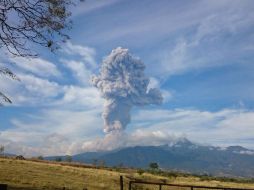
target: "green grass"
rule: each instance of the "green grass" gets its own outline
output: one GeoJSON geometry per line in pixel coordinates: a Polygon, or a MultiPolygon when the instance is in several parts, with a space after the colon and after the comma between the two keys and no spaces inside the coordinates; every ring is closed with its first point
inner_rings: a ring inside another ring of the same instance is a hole
{"type": "Polygon", "coordinates": [[[119,179],[120,175],[124,175],[125,189],[127,189],[128,182],[127,178],[139,178],[145,180],[181,184],[197,185],[216,186],[234,187],[247,188],[254,188],[254,183],[230,182],[222,182],[217,180],[211,179],[204,180],[194,176],[161,176],[145,172],[140,173],[136,170],[132,169],[106,168],[92,168],[94,167],[79,164],[73,165],[65,163],[48,162],[27,160],[18,160],[7,158],[0,158],[0,183],[4,183],[8,184],[10,190],[14,189],[19,190],[23,189],[26,190],[40,190],[44,189],[51,190],[63,189],[64,186],[66,189],[77,190],[87,189],[90,190],[115,190],[119,189],[119,179]]]}

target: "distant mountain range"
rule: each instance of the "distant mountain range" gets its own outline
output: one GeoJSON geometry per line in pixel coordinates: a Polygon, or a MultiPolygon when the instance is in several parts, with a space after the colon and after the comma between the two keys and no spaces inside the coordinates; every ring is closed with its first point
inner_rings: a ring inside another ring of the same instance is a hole
{"type": "MultiPolygon", "coordinates": [[[[129,147],[107,152],[90,152],[79,154],[72,156],[72,160],[74,161],[86,163],[103,162],[108,166],[125,166],[139,168],[147,168],[151,162],[157,162],[162,170],[173,170],[185,172],[189,172],[199,174],[210,174],[220,176],[228,176],[233,177],[237,176],[254,178],[254,150],[250,150],[239,146],[232,146],[225,148],[198,145],[193,143],[186,139],[182,139],[175,143],[169,145],[155,146],[143,146],[129,147]]],[[[56,159],[56,157],[46,157],[50,160],[56,159]]],[[[64,160],[66,156],[61,156],[62,160],[64,160]]]]}

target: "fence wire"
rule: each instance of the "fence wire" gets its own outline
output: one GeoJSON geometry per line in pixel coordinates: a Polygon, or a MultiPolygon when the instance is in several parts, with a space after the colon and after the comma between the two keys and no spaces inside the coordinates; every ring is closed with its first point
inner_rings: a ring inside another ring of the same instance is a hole
{"type": "Polygon", "coordinates": [[[254,189],[238,188],[222,187],[218,187],[200,186],[184,185],[172,184],[156,182],[152,182],[136,180],[129,180],[128,183],[128,188],[126,189],[124,188],[123,190],[254,190],[254,189]]]}
{"type": "Polygon", "coordinates": [[[149,184],[135,183],[131,183],[130,187],[129,185],[129,190],[191,190],[190,188],[186,187],[169,186],[154,184],[149,184]]]}

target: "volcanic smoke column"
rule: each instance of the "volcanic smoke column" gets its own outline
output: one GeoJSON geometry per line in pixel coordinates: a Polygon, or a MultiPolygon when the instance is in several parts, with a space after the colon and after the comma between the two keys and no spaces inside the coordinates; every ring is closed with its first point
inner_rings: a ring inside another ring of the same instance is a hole
{"type": "Polygon", "coordinates": [[[160,90],[154,88],[148,90],[149,79],[144,74],[145,65],[140,59],[136,58],[129,54],[128,49],[124,49],[119,47],[111,51],[110,55],[103,60],[99,76],[92,76],[92,84],[99,89],[102,95],[105,100],[103,113],[102,116],[104,120],[104,132],[121,131],[126,128],[127,125],[130,121],[130,111],[133,106],[141,106],[153,104],[161,104],[163,99],[160,90]]]}

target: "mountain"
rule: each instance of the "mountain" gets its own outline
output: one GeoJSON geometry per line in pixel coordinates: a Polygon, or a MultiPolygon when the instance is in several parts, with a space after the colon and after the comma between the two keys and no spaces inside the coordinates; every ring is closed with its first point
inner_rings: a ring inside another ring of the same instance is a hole
{"type": "Polygon", "coordinates": [[[2,156],[5,157],[5,156],[10,157],[16,157],[17,155],[9,153],[2,153],[1,152],[0,157],[2,156]]]}
{"type": "Polygon", "coordinates": [[[140,146],[123,148],[123,149],[105,152],[91,152],[75,155],[72,157],[74,161],[89,163],[93,163],[95,160],[99,161],[103,161],[109,166],[117,166],[121,165],[130,167],[143,168],[147,168],[151,162],[157,162],[162,170],[174,170],[194,173],[199,174],[210,174],[220,176],[228,176],[232,177],[236,176],[247,177],[254,177],[254,151],[238,146],[232,146],[225,148],[198,145],[186,139],[183,139],[173,144],[158,146],[140,146]]]}

